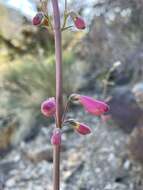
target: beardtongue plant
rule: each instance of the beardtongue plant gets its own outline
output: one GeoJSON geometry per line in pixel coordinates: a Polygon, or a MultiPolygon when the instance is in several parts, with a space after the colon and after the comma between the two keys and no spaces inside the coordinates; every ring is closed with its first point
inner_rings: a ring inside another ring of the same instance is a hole
{"type": "Polygon", "coordinates": [[[97,116],[101,116],[110,109],[105,102],[94,99],[90,97],[78,94],[71,94],[68,99],[67,102],[63,102],[63,95],[62,88],[63,84],[62,79],[62,47],[61,43],[62,39],[62,31],[66,30],[72,27],[82,30],[86,28],[85,22],[77,13],[72,11],[68,11],[67,6],[67,0],[65,0],[65,7],[63,19],[63,23],[61,26],[61,20],[58,0],[51,0],[53,9],[53,16],[48,14],[48,6],[49,0],[41,0],[41,11],[37,13],[33,19],[33,25],[45,27],[49,30],[53,30],[55,39],[55,48],[56,70],[56,97],[52,97],[45,100],[41,105],[41,111],[44,116],[49,117],[55,117],[55,128],[53,129],[53,133],[51,139],[51,143],[53,146],[53,190],[60,190],[60,148],[62,137],[62,130],[64,126],[72,127],[74,131],[81,135],[86,135],[91,133],[91,129],[86,125],[82,123],[78,122],[73,119],[66,120],[66,113],[71,103],[79,103],[85,110],[93,115],[97,116]],[[74,26],[67,26],[67,20],[69,16],[73,22],[74,26]]]}

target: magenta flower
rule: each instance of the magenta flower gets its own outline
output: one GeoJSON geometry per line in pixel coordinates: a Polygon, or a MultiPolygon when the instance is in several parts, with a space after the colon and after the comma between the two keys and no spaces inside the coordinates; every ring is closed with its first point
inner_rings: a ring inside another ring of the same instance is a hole
{"type": "Polygon", "coordinates": [[[34,17],[32,21],[33,25],[38,25],[42,24],[44,16],[43,12],[38,12],[34,17]]]}
{"type": "Polygon", "coordinates": [[[61,132],[59,128],[55,128],[53,132],[53,134],[51,138],[51,144],[54,145],[60,145],[61,143],[61,132]]]}
{"type": "Polygon", "coordinates": [[[41,111],[43,114],[44,115],[47,117],[53,116],[55,114],[56,110],[56,105],[55,98],[53,97],[50,98],[44,101],[41,105],[41,111]]]}
{"type": "Polygon", "coordinates": [[[74,23],[77,29],[85,29],[86,27],[84,20],[80,17],[77,17],[74,19],[74,23]]]}
{"type": "Polygon", "coordinates": [[[86,125],[82,123],[75,122],[75,125],[72,127],[76,130],[75,131],[79,133],[79,134],[86,135],[91,133],[91,129],[86,125]]]}
{"type": "Polygon", "coordinates": [[[94,115],[99,116],[105,113],[109,110],[109,106],[104,102],[102,101],[96,100],[88,96],[81,95],[77,94],[73,94],[72,96],[71,94],[71,100],[73,100],[74,102],[74,100],[79,102],[85,109],[88,112],[94,115]]]}
{"type": "Polygon", "coordinates": [[[101,115],[109,110],[109,107],[105,102],[93,99],[93,98],[86,96],[80,96],[79,99],[79,103],[80,101],[81,105],[83,105],[86,111],[94,115],[100,116],[101,115]]]}

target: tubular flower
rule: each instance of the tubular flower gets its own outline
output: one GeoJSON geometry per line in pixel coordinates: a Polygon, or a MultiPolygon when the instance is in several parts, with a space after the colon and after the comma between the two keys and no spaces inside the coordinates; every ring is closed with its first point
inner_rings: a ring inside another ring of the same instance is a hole
{"type": "Polygon", "coordinates": [[[33,23],[33,25],[41,25],[43,21],[44,17],[44,16],[43,12],[38,12],[34,17],[32,21],[33,23]]]}
{"type": "Polygon", "coordinates": [[[41,105],[41,111],[43,114],[44,115],[47,117],[53,116],[55,114],[56,110],[56,105],[55,98],[53,97],[50,98],[44,101],[41,105]]]}
{"type": "Polygon", "coordinates": [[[79,16],[74,12],[70,12],[70,15],[77,29],[85,29],[86,28],[85,21],[83,20],[84,19],[79,16]]]}
{"type": "Polygon", "coordinates": [[[88,96],[86,96],[75,94],[76,95],[72,95],[71,98],[73,100],[75,99],[77,101],[84,107],[86,111],[94,115],[99,116],[105,113],[109,110],[109,106],[104,102],[102,101],[96,100],[88,96]]]}
{"type": "Polygon", "coordinates": [[[74,126],[72,127],[76,130],[75,131],[79,133],[79,134],[86,135],[91,133],[91,129],[86,125],[85,124],[76,122],[74,126]]]}
{"type": "Polygon", "coordinates": [[[51,144],[54,145],[60,145],[61,143],[61,132],[59,128],[55,128],[53,132],[53,134],[51,138],[51,144]]]}

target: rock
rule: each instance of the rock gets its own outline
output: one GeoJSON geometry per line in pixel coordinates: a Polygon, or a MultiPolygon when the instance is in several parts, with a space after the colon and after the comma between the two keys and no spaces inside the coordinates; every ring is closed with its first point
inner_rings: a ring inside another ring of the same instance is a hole
{"type": "Polygon", "coordinates": [[[141,82],[136,84],[135,84],[133,88],[132,87],[132,92],[133,92],[135,96],[139,106],[142,108],[143,108],[143,82],[141,82]]]}
{"type": "Polygon", "coordinates": [[[109,101],[108,103],[110,107],[110,109],[109,113],[112,117],[113,119],[122,130],[128,133],[130,133],[137,125],[141,125],[143,116],[143,111],[138,105],[136,101],[136,99],[134,95],[129,88],[125,87],[118,87],[114,89],[112,93],[112,97],[109,101]]]}
{"type": "Polygon", "coordinates": [[[129,170],[131,166],[131,164],[130,160],[126,160],[123,166],[123,167],[125,170],[129,170]]]}
{"type": "Polygon", "coordinates": [[[5,186],[5,181],[6,183],[7,177],[5,175],[1,174],[0,175],[0,190],[3,190],[5,186]]]}
{"type": "Polygon", "coordinates": [[[0,165],[0,170],[2,174],[7,175],[8,175],[8,173],[16,167],[17,167],[18,163],[19,162],[7,161],[5,162],[1,162],[0,165]]]}
{"type": "Polygon", "coordinates": [[[128,144],[129,152],[130,157],[138,162],[140,162],[143,168],[143,155],[142,151],[143,145],[143,127],[139,127],[141,128],[135,128],[131,134],[129,138],[128,144]]]}
{"type": "Polygon", "coordinates": [[[37,163],[38,163],[44,160],[50,162],[52,162],[53,158],[52,149],[52,147],[44,147],[38,150],[37,148],[37,150],[29,151],[25,153],[24,152],[24,157],[25,155],[27,159],[36,164],[37,163]]]}
{"type": "Polygon", "coordinates": [[[126,190],[126,186],[122,184],[115,183],[113,184],[107,184],[104,189],[105,190],[126,190]]]}
{"type": "Polygon", "coordinates": [[[9,188],[13,188],[11,187],[15,186],[16,182],[13,178],[8,180],[7,179],[6,186],[9,188]]]}

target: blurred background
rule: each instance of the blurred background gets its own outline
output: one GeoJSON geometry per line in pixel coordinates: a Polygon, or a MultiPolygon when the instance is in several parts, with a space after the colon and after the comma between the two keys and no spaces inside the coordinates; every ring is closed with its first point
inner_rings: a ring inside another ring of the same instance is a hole
{"type": "MultiPolygon", "coordinates": [[[[68,0],[68,9],[76,11],[85,19],[87,27],[85,31],[79,31],[74,28],[63,32],[63,44],[64,96],[65,100],[72,93],[78,93],[87,95],[107,101],[110,106],[110,112],[101,118],[88,115],[83,109],[78,106],[72,106],[68,113],[68,117],[73,117],[89,125],[92,129],[93,133],[86,137],[80,137],[70,129],[64,130],[63,139],[61,161],[61,190],[143,190],[143,171],[142,173],[143,162],[143,71],[143,0],[89,0],[82,1],[68,0]]],[[[54,39],[53,33],[43,28],[33,26],[31,21],[39,9],[39,0],[0,0],[0,190],[52,190],[52,148],[50,144],[50,138],[52,130],[53,120],[46,119],[40,112],[40,103],[48,97],[55,96],[55,72],[54,39]]],[[[64,8],[64,1],[60,0],[61,16],[64,8]]],[[[51,12],[51,6],[49,3],[49,12],[51,12]]]]}

